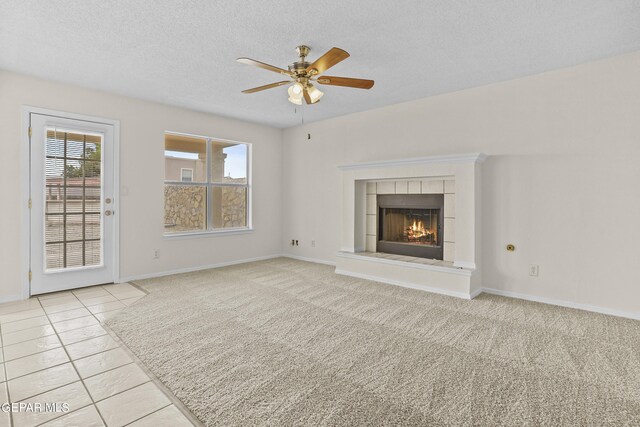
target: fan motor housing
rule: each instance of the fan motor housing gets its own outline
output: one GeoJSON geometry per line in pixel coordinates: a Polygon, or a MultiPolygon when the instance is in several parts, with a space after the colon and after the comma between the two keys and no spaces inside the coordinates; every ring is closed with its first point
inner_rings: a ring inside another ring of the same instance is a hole
{"type": "Polygon", "coordinates": [[[306,61],[299,61],[293,63],[288,66],[289,70],[290,71],[296,73],[297,75],[301,75],[306,73],[306,70],[310,63],[306,61]]]}

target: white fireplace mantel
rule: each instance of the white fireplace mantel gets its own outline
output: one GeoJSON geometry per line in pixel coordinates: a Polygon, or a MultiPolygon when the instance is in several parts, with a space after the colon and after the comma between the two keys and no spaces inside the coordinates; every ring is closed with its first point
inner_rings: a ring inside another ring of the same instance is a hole
{"type": "Polygon", "coordinates": [[[471,153],[469,154],[447,155],[411,158],[407,159],[388,160],[369,162],[357,163],[337,166],[339,170],[345,171],[349,170],[366,169],[392,167],[397,166],[418,165],[444,163],[481,163],[488,157],[482,153],[471,153]]]}
{"type": "MultiPolygon", "coordinates": [[[[342,255],[361,253],[365,250],[366,228],[366,183],[371,181],[437,179],[453,179],[455,183],[455,226],[456,230],[455,257],[451,270],[462,268],[471,271],[467,290],[462,292],[470,298],[480,287],[480,264],[481,164],[487,156],[481,153],[439,156],[361,163],[339,166],[342,173],[342,209],[341,250],[342,255]]],[[[424,286],[428,290],[441,289],[443,293],[452,293],[446,287],[447,280],[430,274],[428,283],[419,284],[413,283],[414,287],[424,286]]],[[[338,258],[338,269],[339,273],[361,276],[366,273],[362,271],[352,271],[356,268],[351,261],[353,257],[343,256],[338,258]]],[[[402,274],[403,269],[392,271],[375,278],[392,283],[405,283],[407,278],[395,277],[402,274]]],[[[462,293],[458,289],[456,295],[462,293]]]]}

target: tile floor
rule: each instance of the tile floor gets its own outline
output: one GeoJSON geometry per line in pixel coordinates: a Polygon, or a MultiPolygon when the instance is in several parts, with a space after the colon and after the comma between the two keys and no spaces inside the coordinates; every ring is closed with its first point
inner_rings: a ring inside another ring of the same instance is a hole
{"type": "Polygon", "coordinates": [[[68,412],[0,412],[0,426],[136,426],[166,426],[177,427],[193,425],[178,407],[180,403],[163,392],[162,388],[116,339],[100,324],[123,308],[135,303],[146,294],[132,285],[126,283],[86,288],[44,295],[17,302],[0,304],[0,404],[7,402],[36,403],[68,403],[68,412]]]}

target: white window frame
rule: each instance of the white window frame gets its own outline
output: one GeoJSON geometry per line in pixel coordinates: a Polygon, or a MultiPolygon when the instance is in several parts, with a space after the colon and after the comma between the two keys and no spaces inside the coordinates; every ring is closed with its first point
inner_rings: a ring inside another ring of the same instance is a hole
{"type": "Polygon", "coordinates": [[[163,185],[167,184],[188,186],[192,185],[197,186],[205,186],[207,189],[207,229],[172,233],[167,233],[163,225],[163,238],[167,239],[214,236],[218,235],[241,234],[253,232],[252,209],[252,194],[253,190],[252,181],[252,154],[253,150],[252,143],[246,142],[179,132],[169,131],[165,131],[163,135],[175,135],[199,138],[206,140],[206,155],[207,159],[206,166],[207,171],[206,176],[206,182],[188,182],[164,180],[163,185]],[[211,146],[213,142],[218,142],[230,144],[241,144],[245,145],[247,149],[246,168],[246,184],[238,183],[216,183],[211,181],[211,170],[210,166],[211,158],[211,146]],[[246,208],[246,226],[242,227],[226,228],[212,228],[213,212],[210,208],[211,204],[212,193],[211,189],[217,187],[239,187],[246,188],[246,195],[247,199],[246,208]]]}
{"type": "Polygon", "coordinates": [[[180,173],[180,181],[184,183],[185,182],[193,182],[194,173],[194,169],[192,168],[181,168],[180,173]],[[189,171],[191,174],[189,180],[185,180],[184,173],[184,171],[189,171]]]}

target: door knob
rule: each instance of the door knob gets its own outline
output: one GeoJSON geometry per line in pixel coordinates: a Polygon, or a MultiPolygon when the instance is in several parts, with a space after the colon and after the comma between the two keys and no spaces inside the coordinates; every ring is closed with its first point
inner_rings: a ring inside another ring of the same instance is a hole
{"type": "Polygon", "coordinates": [[[112,199],[110,198],[106,198],[105,201],[106,204],[110,204],[112,201],[112,199]]]}
{"type": "Polygon", "coordinates": [[[110,216],[112,213],[112,211],[110,210],[106,210],[105,213],[106,216],[110,216]]]}

